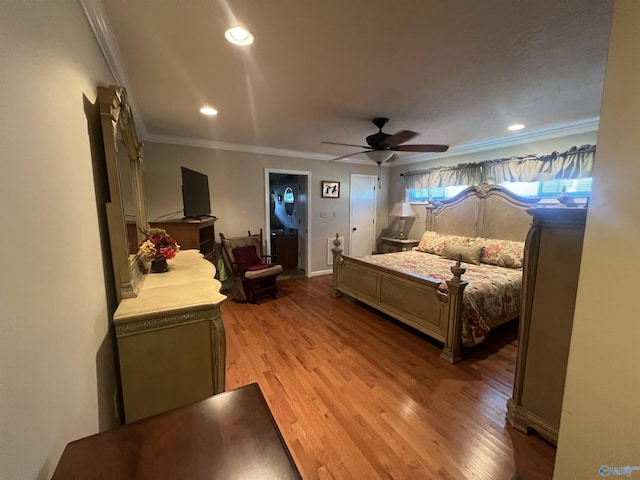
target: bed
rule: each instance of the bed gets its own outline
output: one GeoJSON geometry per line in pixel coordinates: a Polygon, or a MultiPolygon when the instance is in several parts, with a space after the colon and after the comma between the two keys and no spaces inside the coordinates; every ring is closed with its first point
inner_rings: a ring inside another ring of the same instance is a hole
{"type": "Polygon", "coordinates": [[[455,197],[426,207],[425,230],[418,246],[412,251],[353,257],[343,255],[338,234],[334,242],[332,296],[346,295],[362,302],[420,331],[445,345],[440,356],[453,364],[461,359],[461,345],[472,346],[482,342],[492,328],[518,317],[520,313],[524,241],[532,219],[526,210],[533,207],[538,200],[519,197],[496,185],[482,184],[466,189],[455,197]]]}

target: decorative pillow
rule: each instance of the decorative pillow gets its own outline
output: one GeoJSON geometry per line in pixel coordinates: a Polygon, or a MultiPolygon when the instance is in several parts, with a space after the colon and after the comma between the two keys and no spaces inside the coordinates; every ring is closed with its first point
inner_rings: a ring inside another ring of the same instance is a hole
{"type": "Polygon", "coordinates": [[[460,257],[461,262],[471,263],[476,265],[480,264],[480,260],[483,249],[483,245],[473,245],[469,246],[453,244],[446,244],[442,256],[448,259],[456,260],[460,257]]]}
{"type": "Polygon", "coordinates": [[[427,253],[434,253],[434,249],[435,245],[439,238],[440,234],[432,231],[425,231],[422,236],[420,241],[417,247],[415,247],[415,250],[427,253]]]}
{"type": "Polygon", "coordinates": [[[480,262],[503,267],[516,268],[522,268],[523,264],[524,248],[524,242],[520,242],[507,240],[489,239],[478,237],[474,243],[483,246],[480,262]]]}
{"type": "Polygon", "coordinates": [[[420,242],[415,248],[418,252],[433,253],[433,242],[437,240],[440,234],[428,230],[422,234],[422,238],[420,238],[420,242]]]}
{"type": "Polygon", "coordinates": [[[256,247],[252,245],[237,247],[232,250],[232,254],[236,263],[238,263],[246,267],[247,266],[262,264],[262,262],[257,253],[256,247]]]}
{"type": "Polygon", "coordinates": [[[442,255],[446,244],[469,245],[473,242],[473,239],[466,237],[442,234],[431,231],[425,231],[416,249],[418,251],[440,255],[442,255]]]}

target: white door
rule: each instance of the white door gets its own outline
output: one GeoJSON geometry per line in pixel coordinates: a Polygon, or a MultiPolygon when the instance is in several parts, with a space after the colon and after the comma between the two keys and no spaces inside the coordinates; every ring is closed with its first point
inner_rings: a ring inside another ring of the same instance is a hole
{"type": "Polygon", "coordinates": [[[369,175],[351,174],[350,202],[350,255],[355,256],[368,255],[374,253],[375,249],[375,237],[376,227],[375,223],[376,213],[376,187],[377,177],[369,175]]]}

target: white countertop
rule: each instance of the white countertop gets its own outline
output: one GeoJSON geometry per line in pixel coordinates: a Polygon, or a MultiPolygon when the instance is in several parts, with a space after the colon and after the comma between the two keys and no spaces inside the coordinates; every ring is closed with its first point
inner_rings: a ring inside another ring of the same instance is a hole
{"type": "Polygon", "coordinates": [[[137,297],[124,299],[120,303],[114,314],[114,324],[132,322],[163,315],[180,313],[204,308],[219,306],[227,297],[220,293],[221,283],[214,278],[215,268],[213,264],[203,258],[202,254],[196,250],[185,250],[177,253],[176,257],[168,261],[169,271],[162,273],[149,273],[143,276],[137,297]]]}

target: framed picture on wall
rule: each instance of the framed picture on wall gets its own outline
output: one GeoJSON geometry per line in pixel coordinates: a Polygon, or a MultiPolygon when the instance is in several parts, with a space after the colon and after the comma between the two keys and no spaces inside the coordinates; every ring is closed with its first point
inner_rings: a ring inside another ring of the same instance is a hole
{"type": "Polygon", "coordinates": [[[340,182],[330,181],[322,181],[322,198],[339,198],[340,194],[340,182]]]}

